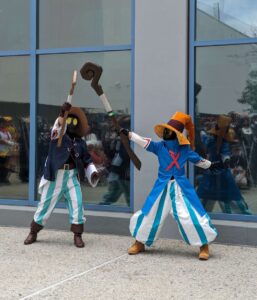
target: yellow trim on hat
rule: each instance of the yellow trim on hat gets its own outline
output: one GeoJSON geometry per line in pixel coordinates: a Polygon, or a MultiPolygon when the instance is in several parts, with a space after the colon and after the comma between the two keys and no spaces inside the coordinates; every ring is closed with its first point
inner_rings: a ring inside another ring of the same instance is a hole
{"type": "Polygon", "coordinates": [[[167,124],[159,124],[154,127],[154,128],[155,133],[161,138],[163,138],[163,132],[164,128],[166,128],[170,130],[175,132],[179,143],[181,145],[187,145],[191,143],[189,141],[184,134],[177,130],[173,127],[167,124]]]}

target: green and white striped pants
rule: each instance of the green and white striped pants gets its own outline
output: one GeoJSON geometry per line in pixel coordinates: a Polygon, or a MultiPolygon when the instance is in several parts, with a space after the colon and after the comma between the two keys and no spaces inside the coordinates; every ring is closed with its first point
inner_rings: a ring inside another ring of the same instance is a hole
{"type": "Polygon", "coordinates": [[[166,186],[162,193],[159,195],[150,211],[147,215],[144,215],[141,210],[136,212],[132,217],[130,221],[130,231],[132,236],[137,240],[149,246],[151,246],[158,236],[166,218],[170,214],[173,216],[177,223],[181,235],[186,243],[195,246],[201,246],[211,242],[217,237],[217,232],[215,228],[212,224],[208,214],[201,216],[190,203],[184,195],[176,181],[172,179],[166,186]]]}
{"type": "Polygon", "coordinates": [[[41,198],[36,212],[34,216],[34,221],[39,224],[44,226],[54,209],[59,200],[64,197],[67,206],[69,211],[70,220],[69,220],[71,224],[82,224],[85,222],[84,211],[82,200],[82,194],[80,184],[77,178],[77,169],[71,170],[58,170],[55,181],[49,181],[42,178],[39,189],[39,193],[41,194],[41,198]]]}

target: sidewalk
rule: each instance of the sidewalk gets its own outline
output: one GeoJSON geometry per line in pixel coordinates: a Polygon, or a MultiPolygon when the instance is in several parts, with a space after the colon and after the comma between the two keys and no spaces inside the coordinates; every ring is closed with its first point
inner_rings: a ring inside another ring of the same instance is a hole
{"type": "Polygon", "coordinates": [[[156,243],[155,247],[143,254],[135,256],[128,256],[125,251],[132,241],[130,237],[107,235],[84,234],[85,248],[79,250],[73,246],[73,237],[71,232],[43,230],[39,235],[39,242],[29,246],[24,246],[23,241],[28,233],[28,229],[18,228],[0,227],[0,299],[6,300],[13,299],[67,299],[71,300],[90,299],[111,299],[151,299],[155,300],[160,299],[205,299],[257,299],[257,248],[234,246],[227,246],[215,244],[211,246],[212,258],[207,262],[197,260],[198,249],[190,247],[180,241],[170,240],[161,240],[156,243]]]}

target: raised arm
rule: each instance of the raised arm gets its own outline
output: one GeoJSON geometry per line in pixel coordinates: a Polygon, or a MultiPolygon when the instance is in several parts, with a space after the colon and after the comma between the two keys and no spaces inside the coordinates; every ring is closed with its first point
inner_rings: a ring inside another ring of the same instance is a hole
{"type": "MultiPolygon", "coordinates": [[[[58,139],[61,133],[62,125],[63,124],[65,111],[69,111],[72,105],[67,102],[66,102],[62,105],[61,110],[59,116],[56,120],[51,131],[51,140],[53,140],[58,139]]],[[[65,126],[63,134],[64,135],[66,131],[67,127],[66,123],[65,126]]]]}

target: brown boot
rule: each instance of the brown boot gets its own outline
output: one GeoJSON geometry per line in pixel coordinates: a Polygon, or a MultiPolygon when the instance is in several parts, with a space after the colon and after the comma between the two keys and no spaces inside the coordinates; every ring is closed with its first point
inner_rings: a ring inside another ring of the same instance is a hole
{"type": "Polygon", "coordinates": [[[43,226],[37,223],[33,220],[31,224],[31,229],[29,234],[26,239],[25,238],[24,244],[27,245],[31,244],[35,242],[37,238],[37,234],[42,228],[43,230],[43,226]]]}
{"type": "Polygon", "coordinates": [[[144,252],[145,250],[145,245],[142,243],[138,241],[134,241],[136,242],[128,249],[128,254],[133,255],[137,254],[141,252],[144,252]]]}
{"type": "Polygon", "coordinates": [[[82,234],[84,230],[83,225],[83,224],[72,224],[71,226],[71,230],[74,234],[74,245],[79,248],[83,248],[85,245],[82,239],[82,234]]]}
{"type": "Polygon", "coordinates": [[[200,247],[199,258],[201,260],[208,260],[209,256],[209,249],[208,244],[206,244],[200,247]]]}

